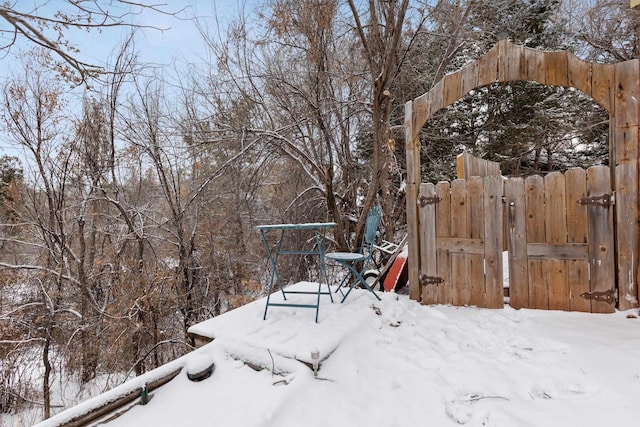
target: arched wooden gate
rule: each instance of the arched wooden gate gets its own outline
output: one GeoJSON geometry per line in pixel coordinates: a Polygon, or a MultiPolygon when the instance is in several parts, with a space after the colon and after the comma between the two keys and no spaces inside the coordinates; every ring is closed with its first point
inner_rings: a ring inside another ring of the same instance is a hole
{"type": "MultiPolygon", "coordinates": [[[[604,295],[599,292],[590,292],[593,296],[617,301],[616,307],[622,310],[638,307],[638,245],[639,241],[638,190],[638,159],[640,103],[639,88],[639,61],[635,60],[614,64],[601,64],[584,62],[568,52],[543,52],[515,45],[504,39],[481,58],[458,71],[443,78],[433,89],[405,105],[405,122],[407,173],[407,219],[409,235],[409,270],[410,298],[427,303],[437,302],[433,299],[434,285],[447,290],[447,275],[433,276],[438,260],[465,249],[460,244],[469,244],[475,256],[481,256],[475,262],[476,274],[485,276],[485,289],[476,290],[479,296],[483,291],[485,304],[474,304],[490,307],[501,306],[496,292],[497,280],[486,265],[498,266],[502,263],[495,259],[493,250],[480,249],[479,245],[497,246],[495,236],[490,239],[478,230],[478,238],[442,240],[440,246],[431,242],[432,234],[439,232],[420,227],[437,211],[430,211],[431,202],[443,197],[420,194],[420,130],[431,115],[461,98],[475,88],[495,82],[527,80],[543,84],[575,88],[590,96],[608,112],[610,117],[610,189],[606,202],[611,205],[615,201],[613,248],[601,246],[602,251],[598,251],[596,242],[586,252],[589,265],[589,274],[602,276],[603,272],[598,270],[600,252],[606,252],[614,257],[615,267],[600,282],[610,282],[617,292],[604,295]]],[[[483,203],[496,209],[503,185],[489,180],[488,184],[472,183],[472,187],[489,185],[490,192],[483,203]]],[[[614,304],[593,304],[593,311],[612,311],[614,304]]],[[[558,245],[556,252],[566,257],[567,245],[558,245]]],[[[594,203],[596,207],[605,199],[583,199],[583,203],[594,203]]],[[[451,222],[441,219],[440,224],[451,228],[451,222]]],[[[467,264],[475,264],[471,255],[467,264]]],[[[468,304],[461,299],[458,305],[468,304]]],[[[536,266],[529,263],[533,272],[536,266]]]]}

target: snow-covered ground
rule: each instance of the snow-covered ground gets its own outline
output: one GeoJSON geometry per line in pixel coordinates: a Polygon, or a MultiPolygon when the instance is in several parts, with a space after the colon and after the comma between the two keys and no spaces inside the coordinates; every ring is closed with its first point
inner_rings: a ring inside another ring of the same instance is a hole
{"type": "MultiPolygon", "coordinates": [[[[140,425],[165,426],[191,426],[222,425],[229,427],[264,426],[292,427],[305,426],[457,426],[633,426],[640,420],[640,322],[637,310],[604,315],[532,310],[459,308],[447,306],[423,306],[400,294],[386,293],[379,302],[365,290],[355,290],[343,305],[323,297],[318,324],[314,322],[314,309],[270,307],[267,320],[263,320],[264,298],[197,326],[196,332],[217,337],[215,341],[173,363],[185,367],[178,376],[154,392],[148,405],[134,405],[106,424],[111,427],[140,425]],[[188,381],[186,372],[200,369],[213,361],[216,367],[211,377],[199,382],[188,381]],[[313,363],[311,353],[317,351],[321,361],[317,374],[304,362],[313,363]]],[[[39,425],[48,427],[83,411],[106,397],[100,396],[39,425]]]]}

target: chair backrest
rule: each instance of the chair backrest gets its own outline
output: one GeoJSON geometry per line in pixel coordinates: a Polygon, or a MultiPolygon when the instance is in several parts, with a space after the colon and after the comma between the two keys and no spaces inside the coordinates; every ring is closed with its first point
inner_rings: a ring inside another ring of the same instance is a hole
{"type": "Polygon", "coordinates": [[[381,218],[381,211],[380,206],[376,205],[371,207],[367,215],[367,218],[365,226],[365,230],[361,249],[361,253],[365,253],[366,250],[370,255],[373,250],[373,246],[375,243],[375,239],[381,218]]]}

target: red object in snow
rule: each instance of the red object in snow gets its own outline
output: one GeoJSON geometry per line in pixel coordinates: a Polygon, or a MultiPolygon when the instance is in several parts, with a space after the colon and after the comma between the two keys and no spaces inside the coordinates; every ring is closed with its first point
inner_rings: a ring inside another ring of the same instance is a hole
{"type": "Polygon", "coordinates": [[[408,247],[405,246],[401,253],[397,256],[384,280],[383,286],[385,291],[389,292],[406,284],[408,272],[407,269],[408,251],[408,247]]]}

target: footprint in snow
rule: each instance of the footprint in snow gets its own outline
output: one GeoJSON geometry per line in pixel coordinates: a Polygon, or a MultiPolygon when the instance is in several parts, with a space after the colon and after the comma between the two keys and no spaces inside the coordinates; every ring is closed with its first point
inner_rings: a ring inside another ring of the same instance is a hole
{"type": "Polygon", "coordinates": [[[492,421],[489,413],[478,406],[480,402],[497,399],[502,400],[508,400],[507,398],[495,395],[485,395],[481,393],[473,392],[461,392],[456,397],[445,402],[445,412],[450,419],[456,423],[462,425],[471,422],[474,418],[475,413],[477,418],[482,418],[482,426],[491,426],[495,424],[492,421]],[[484,413],[477,413],[480,411],[484,411],[484,413]]]}
{"type": "Polygon", "coordinates": [[[535,385],[530,392],[531,397],[535,399],[572,399],[588,397],[593,395],[597,391],[597,387],[595,385],[577,381],[570,381],[565,383],[551,380],[544,383],[535,385]]]}

